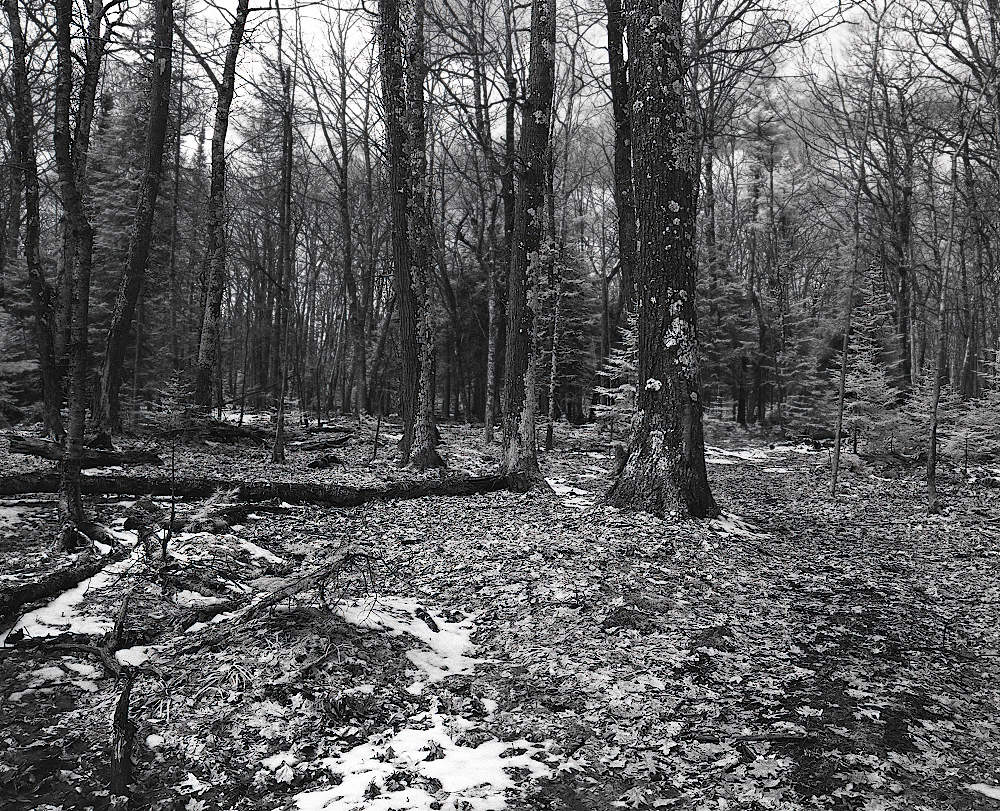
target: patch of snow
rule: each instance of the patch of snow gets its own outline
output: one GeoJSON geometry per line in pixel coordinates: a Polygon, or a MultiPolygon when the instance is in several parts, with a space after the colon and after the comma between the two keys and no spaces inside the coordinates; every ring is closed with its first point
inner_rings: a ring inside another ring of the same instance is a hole
{"type": "Polygon", "coordinates": [[[263,559],[269,562],[279,564],[283,564],[287,562],[285,559],[255,544],[248,540],[240,539],[239,544],[255,558],[263,559]]]}
{"type": "Polygon", "coordinates": [[[398,636],[409,635],[423,643],[424,647],[407,651],[407,657],[427,678],[428,682],[437,682],[451,675],[471,673],[478,660],[469,655],[474,647],[471,642],[472,618],[468,617],[457,623],[448,622],[428,611],[420,601],[411,598],[391,597],[380,597],[377,602],[367,601],[352,601],[341,606],[338,611],[345,620],[361,627],[385,629],[398,636]],[[426,611],[439,629],[435,632],[417,613],[426,611]]]}
{"type": "Polygon", "coordinates": [[[207,622],[197,622],[188,627],[184,633],[194,633],[212,624],[216,624],[233,618],[242,615],[246,609],[242,608],[231,612],[220,613],[207,622]]]}
{"type": "Polygon", "coordinates": [[[200,593],[192,590],[181,590],[176,593],[174,600],[175,604],[182,607],[197,607],[213,605],[227,602],[225,599],[200,593]]]}
{"type": "Polygon", "coordinates": [[[773,473],[784,474],[793,472],[792,469],[785,467],[766,467],[762,469],[764,472],[773,473]]]}
{"type": "Polygon", "coordinates": [[[115,657],[120,664],[132,666],[139,666],[149,660],[149,651],[155,649],[155,646],[141,645],[131,647],[122,649],[115,652],[115,657]]]}
{"type": "Polygon", "coordinates": [[[982,783],[978,783],[974,784],[967,784],[963,787],[969,790],[993,799],[1000,799],[1000,787],[982,783]]]}
{"type": "Polygon", "coordinates": [[[557,496],[571,495],[584,496],[588,495],[588,491],[584,490],[565,484],[562,479],[546,478],[546,481],[557,496]]]}
{"type": "Polygon", "coordinates": [[[123,560],[111,563],[96,574],[64,592],[45,605],[26,614],[11,628],[0,636],[0,645],[5,644],[8,634],[20,630],[31,638],[45,637],[66,633],[74,633],[100,635],[113,629],[114,619],[108,616],[85,614],[81,607],[85,603],[87,595],[92,591],[113,586],[119,577],[138,561],[139,550],[123,560]]]}
{"type": "Polygon", "coordinates": [[[505,791],[518,785],[505,770],[514,768],[527,770],[530,780],[551,776],[551,769],[533,757],[545,751],[545,747],[522,740],[507,742],[489,740],[475,747],[462,746],[452,738],[449,726],[462,731],[472,725],[470,721],[430,712],[414,717],[413,722],[430,724],[424,728],[404,728],[390,737],[380,736],[322,763],[342,779],[334,788],[301,793],[294,798],[300,811],[430,811],[435,808],[463,808],[472,811],[499,811],[506,807],[505,791]],[[386,781],[398,771],[415,777],[411,781],[435,779],[449,796],[445,798],[414,785],[397,789],[386,789],[386,781]],[[373,798],[369,789],[374,784],[380,793],[373,798]]]}
{"type": "Polygon", "coordinates": [[[146,737],[145,742],[146,747],[154,750],[164,745],[165,741],[163,736],[156,734],[151,734],[146,737]]]}
{"type": "Polygon", "coordinates": [[[771,536],[760,532],[744,519],[734,514],[722,512],[719,517],[710,521],[709,526],[715,531],[723,535],[753,539],[765,539],[771,536]]]}
{"type": "Polygon", "coordinates": [[[290,751],[284,751],[262,760],[261,763],[267,770],[273,772],[283,765],[288,765],[293,767],[299,763],[299,759],[293,755],[290,751]]]}

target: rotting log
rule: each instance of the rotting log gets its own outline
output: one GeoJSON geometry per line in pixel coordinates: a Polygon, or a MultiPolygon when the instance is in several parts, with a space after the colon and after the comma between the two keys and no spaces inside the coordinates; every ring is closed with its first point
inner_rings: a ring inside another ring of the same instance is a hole
{"type": "MultiPolygon", "coordinates": [[[[117,452],[93,448],[86,448],[81,461],[81,469],[145,464],[162,465],[164,461],[155,453],[150,451],[134,450],[117,452]]],[[[38,457],[55,461],[63,461],[65,450],[61,444],[50,440],[24,437],[18,434],[9,433],[4,436],[9,440],[11,453],[38,457]]]]}
{"type": "Polygon", "coordinates": [[[270,440],[270,431],[253,426],[236,424],[212,418],[199,416],[185,416],[180,419],[176,425],[165,426],[159,419],[144,422],[144,430],[161,439],[177,438],[187,440],[207,440],[223,443],[234,443],[244,439],[264,444],[270,440]]]}
{"type": "Polygon", "coordinates": [[[6,627],[24,605],[53,597],[77,585],[84,580],[97,574],[107,566],[123,558],[127,550],[117,546],[112,552],[105,556],[93,558],[57,570],[30,582],[14,586],[0,587],[0,627],[6,627]]]}
{"type": "MultiPolygon", "coordinates": [[[[186,498],[204,498],[218,491],[233,491],[232,500],[246,502],[262,502],[274,499],[295,504],[313,504],[337,507],[355,507],[371,501],[405,500],[433,496],[465,496],[503,491],[527,492],[532,485],[525,476],[515,475],[460,476],[392,482],[379,486],[354,487],[345,485],[296,482],[251,482],[239,484],[230,479],[203,477],[187,477],[172,479],[168,476],[150,477],[91,475],[81,477],[81,492],[86,495],[123,495],[174,496],[186,498]]],[[[56,473],[30,473],[0,477],[0,496],[59,492],[59,478],[56,473]]]]}
{"type": "Polygon", "coordinates": [[[316,439],[294,443],[290,443],[290,449],[298,451],[313,452],[326,450],[343,447],[352,441],[355,436],[353,433],[345,433],[331,438],[324,438],[316,439]]]}

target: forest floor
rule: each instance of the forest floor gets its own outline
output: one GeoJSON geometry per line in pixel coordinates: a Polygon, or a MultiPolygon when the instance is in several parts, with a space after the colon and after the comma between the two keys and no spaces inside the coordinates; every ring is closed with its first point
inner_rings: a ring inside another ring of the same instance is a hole
{"type": "MultiPolygon", "coordinates": [[[[202,519],[173,537],[166,569],[148,559],[122,522],[132,499],[93,499],[92,510],[132,550],[104,571],[21,617],[0,652],[0,808],[11,809],[107,808],[110,719],[122,687],[95,655],[54,643],[102,645],[128,597],[117,660],[137,666],[130,715],[137,727],[131,808],[422,811],[665,809],[984,809],[1000,807],[1000,493],[983,478],[948,470],[943,477],[944,515],[926,516],[921,470],[876,466],[846,474],[836,503],[828,497],[829,452],[732,435],[712,436],[709,472],[724,517],[713,521],[674,521],[620,512],[601,503],[613,462],[608,438],[592,428],[561,428],[542,465],[552,490],[371,503],[348,510],[272,503],[250,506],[225,524],[204,520],[222,501],[181,503],[180,516],[202,519]],[[315,588],[256,613],[252,602],[329,568],[315,588]]],[[[347,463],[332,471],[307,471],[294,449],[286,466],[271,466],[267,449],[249,446],[180,446],[179,471],[248,478],[372,483],[415,476],[396,469],[388,455],[395,437],[383,425],[381,458],[370,465],[373,425],[365,424],[339,453],[347,463]]],[[[57,530],[54,496],[0,499],[0,587],[24,581],[72,561],[48,550],[57,530]]],[[[444,426],[442,449],[454,471],[489,472],[498,458],[469,427],[444,426]]],[[[0,452],[0,473],[49,466],[0,452]]]]}

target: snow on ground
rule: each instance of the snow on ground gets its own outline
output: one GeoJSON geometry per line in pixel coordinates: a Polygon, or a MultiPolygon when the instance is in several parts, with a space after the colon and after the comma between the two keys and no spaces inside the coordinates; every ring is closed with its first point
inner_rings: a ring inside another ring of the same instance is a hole
{"type": "Polygon", "coordinates": [[[706,464],[727,465],[735,465],[742,461],[752,460],[759,461],[767,459],[768,455],[764,450],[757,448],[747,448],[735,450],[723,449],[715,446],[705,445],[706,464]]]}
{"type": "Polygon", "coordinates": [[[91,591],[112,587],[137,563],[142,552],[137,548],[126,559],[111,563],[96,574],[64,592],[43,606],[24,615],[12,628],[0,635],[0,646],[4,645],[8,635],[15,631],[23,631],[26,636],[34,638],[52,636],[64,633],[73,633],[95,635],[106,633],[114,627],[114,617],[86,614],[87,596],[91,591]]]}
{"type": "Polygon", "coordinates": [[[85,663],[69,661],[62,661],[59,666],[48,666],[42,667],[28,673],[28,682],[24,689],[10,694],[8,699],[13,702],[19,702],[27,700],[31,695],[38,693],[43,694],[56,691],[59,685],[71,684],[87,692],[96,692],[98,687],[94,680],[100,677],[101,673],[97,668],[85,663]]]}
{"type": "MultiPolygon", "coordinates": [[[[429,683],[437,682],[448,676],[472,672],[478,660],[469,655],[474,649],[471,639],[473,629],[472,618],[468,617],[459,622],[449,622],[438,616],[434,616],[417,600],[410,598],[381,596],[376,601],[370,600],[349,601],[340,606],[339,612],[345,620],[361,627],[386,629],[395,636],[409,635],[423,643],[423,647],[409,650],[406,655],[429,683]]],[[[420,692],[424,679],[409,688],[414,692],[420,692]]]]}
{"type": "MultiPolygon", "coordinates": [[[[239,539],[240,546],[256,558],[262,559],[275,564],[284,564],[288,562],[285,559],[261,547],[246,539],[239,539]]],[[[237,528],[233,527],[234,531],[237,528]]]]}
{"type": "Polygon", "coordinates": [[[507,773],[509,769],[525,770],[529,780],[550,776],[552,770],[535,758],[546,752],[545,747],[522,740],[507,742],[488,740],[474,747],[461,744],[455,740],[474,723],[457,716],[448,716],[432,711],[412,717],[409,726],[390,736],[381,735],[349,750],[338,757],[325,759],[324,766],[342,779],[338,786],[328,789],[300,793],[295,799],[300,811],[427,811],[435,809],[446,811],[499,811],[506,807],[504,791],[526,782],[507,773]],[[433,779],[440,783],[440,791],[431,791],[433,779]]]}
{"type": "Polygon", "coordinates": [[[709,525],[715,531],[725,536],[753,539],[765,539],[770,537],[767,533],[763,533],[758,530],[749,522],[737,515],[731,513],[723,512],[715,519],[710,520],[709,525]]]}

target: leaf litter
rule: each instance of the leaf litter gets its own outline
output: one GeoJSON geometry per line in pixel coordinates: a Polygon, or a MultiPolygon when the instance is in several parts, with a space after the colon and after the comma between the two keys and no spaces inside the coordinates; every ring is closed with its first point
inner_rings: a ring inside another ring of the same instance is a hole
{"type": "MultiPolygon", "coordinates": [[[[141,636],[120,652],[144,668],[132,701],[139,732],[134,807],[165,809],[608,809],[613,807],[707,809],[968,809],[993,807],[1000,764],[995,664],[1000,645],[995,605],[1000,604],[999,540],[990,527],[998,492],[953,472],[946,477],[948,515],[924,516],[919,476],[847,474],[844,500],[826,498],[825,455],[790,446],[716,441],[712,455],[738,463],[712,468],[716,493],[728,512],[715,522],[682,522],[622,513],[600,503],[612,462],[609,447],[591,430],[562,429],[543,466],[556,491],[368,504],[349,510],[299,508],[274,514],[259,509],[228,531],[179,537],[173,596],[186,590],[230,605],[185,606],[165,597],[146,561],[131,567],[125,580],[89,590],[80,617],[114,617],[123,589],[133,594],[131,621],[141,636]],[[263,616],[244,622],[248,606],[349,547],[366,552],[373,568],[274,606],[263,616]]],[[[0,787],[13,808],[105,802],[106,721],[116,694],[112,678],[73,671],[70,665],[97,665],[84,657],[14,648],[0,659],[4,688],[0,787]],[[47,689],[12,710],[11,693],[47,689]]],[[[444,431],[453,458],[487,464],[476,439],[456,427],[444,431]]]]}

